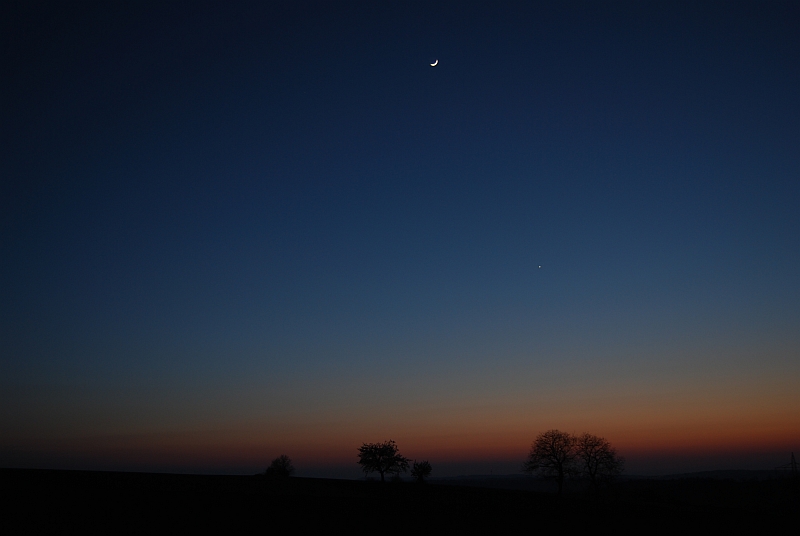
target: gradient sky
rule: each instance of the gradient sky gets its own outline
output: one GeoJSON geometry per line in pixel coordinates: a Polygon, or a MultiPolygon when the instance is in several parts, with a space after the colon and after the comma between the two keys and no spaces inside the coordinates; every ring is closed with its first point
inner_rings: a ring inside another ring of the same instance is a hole
{"type": "Polygon", "coordinates": [[[628,460],[629,473],[775,467],[800,450],[800,8],[797,2],[666,2],[484,2],[56,3],[4,2],[0,19],[0,466],[255,473],[283,452],[294,458],[299,475],[359,476],[356,455],[359,444],[394,439],[406,457],[431,460],[435,475],[518,470],[536,434],[551,428],[606,436],[628,460]]]}

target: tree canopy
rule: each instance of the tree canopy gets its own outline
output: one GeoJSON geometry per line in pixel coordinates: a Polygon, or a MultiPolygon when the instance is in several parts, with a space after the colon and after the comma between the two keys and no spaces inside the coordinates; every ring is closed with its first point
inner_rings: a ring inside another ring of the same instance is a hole
{"type": "Polygon", "coordinates": [[[399,474],[408,470],[409,460],[400,454],[396,444],[393,440],[389,440],[382,443],[364,443],[359,449],[359,463],[366,474],[373,472],[378,472],[381,477],[381,481],[384,482],[386,473],[395,474],[399,474]]]}
{"type": "Polygon", "coordinates": [[[284,454],[273,460],[270,466],[265,470],[265,475],[270,478],[288,478],[293,474],[295,469],[289,457],[284,454]]]}
{"type": "Polygon", "coordinates": [[[575,448],[581,474],[587,478],[594,489],[598,489],[602,484],[606,483],[622,473],[624,466],[624,458],[618,456],[616,451],[605,438],[586,433],[576,438],[575,448]]]}
{"type": "Polygon", "coordinates": [[[575,445],[575,438],[571,434],[553,429],[540,434],[534,441],[527,459],[523,466],[523,472],[531,474],[538,474],[545,478],[557,481],[559,495],[562,491],[564,478],[574,472],[574,462],[576,458],[575,445]]]}
{"type": "Polygon", "coordinates": [[[425,478],[431,475],[432,469],[431,464],[427,461],[417,462],[415,461],[412,467],[411,474],[419,483],[423,483],[425,478]]]}
{"type": "Polygon", "coordinates": [[[523,466],[523,472],[540,475],[544,478],[555,480],[558,485],[558,493],[562,492],[564,479],[573,476],[585,477],[593,489],[598,489],[600,485],[611,480],[622,472],[625,462],[605,438],[586,433],[577,436],[554,429],[539,434],[533,444],[527,459],[523,466]]]}

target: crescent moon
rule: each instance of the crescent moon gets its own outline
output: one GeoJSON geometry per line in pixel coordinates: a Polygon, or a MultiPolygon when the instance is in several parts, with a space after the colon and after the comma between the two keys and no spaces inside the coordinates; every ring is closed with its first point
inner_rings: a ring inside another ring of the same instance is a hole
{"type": "Polygon", "coordinates": [[[430,64],[432,68],[433,67],[437,66],[437,65],[439,61],[437,58],[434,63],[430,64]]]}

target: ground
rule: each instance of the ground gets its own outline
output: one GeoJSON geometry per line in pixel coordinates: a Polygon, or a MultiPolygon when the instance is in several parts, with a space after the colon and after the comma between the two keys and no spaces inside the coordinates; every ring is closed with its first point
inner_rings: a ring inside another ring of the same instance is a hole
{"type": "Polygon", "coordinates": [[[0,528],[3,534],[15,534],[77,530],[96,532],[136,532],[144,529],[155,533],[204,527],[238,531],[311,527],[331,530],[340,526],[356,532],[403,532],[424,526],[449,531],[491,532],[497,534],[520,534],[552,529],[576,531],[602,526],[624,533],[671,526],[694,526],[742,528],[748,524],[777,524],[784,519],[798,519],[800,492],[787,481],[747,482],[688,479],[667,481],[645,480],[622,482],[599,498],[579,492],[559,497],[552,493],[440,483],[416,484],[304,478],[270,481],[260,476],[223,476],[0,469],[6,498],[0,528]]]}

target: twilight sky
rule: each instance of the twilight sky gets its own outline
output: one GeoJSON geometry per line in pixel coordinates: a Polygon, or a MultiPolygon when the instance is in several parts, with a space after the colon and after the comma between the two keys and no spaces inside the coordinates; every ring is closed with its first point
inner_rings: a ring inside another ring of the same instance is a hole
{"type": "Polygon", "coordinates": [[[0,466],[255,473],[282,452],[292,456],[301,476],[358,476],[357,446],[393,438],[407,457],[431,460],[435,475],[518,470],[536,434],[551,428],[604,435],[628,460],[629,474],[730,468],[772,468],[800,449],[800,12],[797,2],[667,2],[493,3],[371,2],[3,3],[0,25],[0,466]]]}

